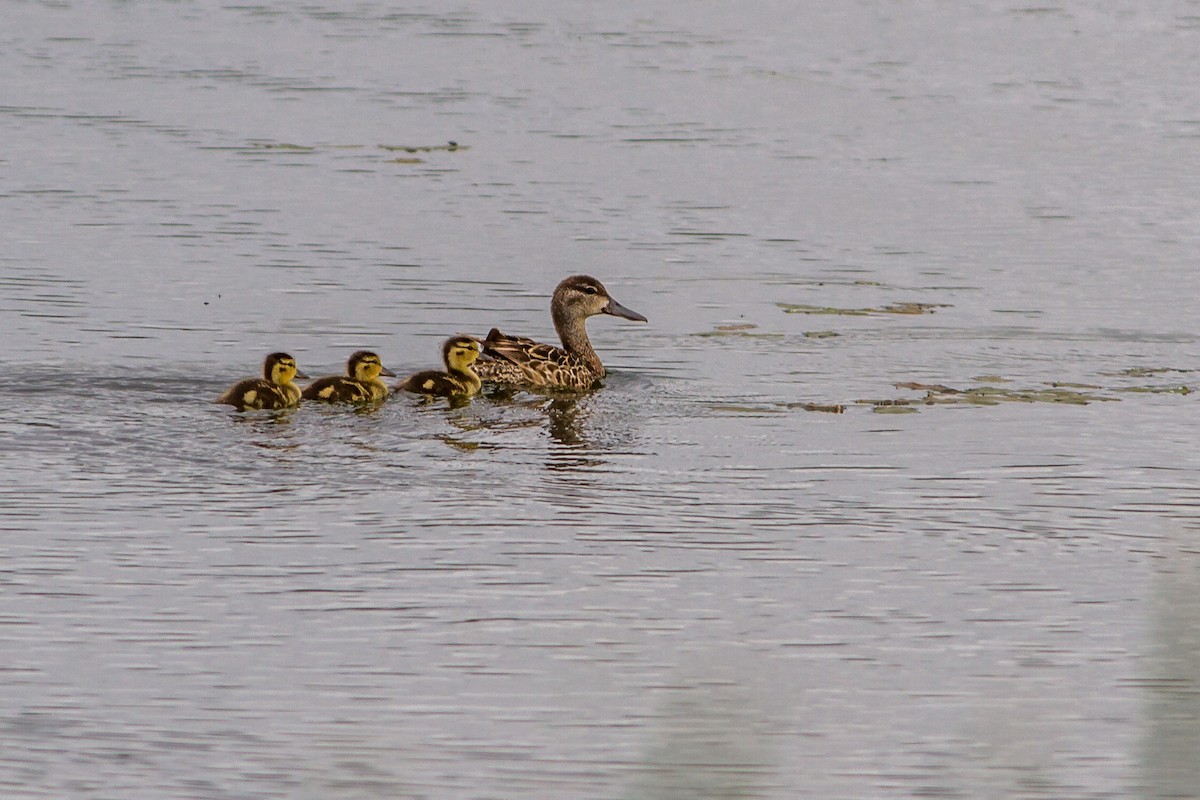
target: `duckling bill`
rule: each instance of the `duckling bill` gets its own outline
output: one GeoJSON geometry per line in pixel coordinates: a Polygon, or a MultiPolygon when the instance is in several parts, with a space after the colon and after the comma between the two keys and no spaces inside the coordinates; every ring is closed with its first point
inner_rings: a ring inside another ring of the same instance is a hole
{"type": "Polygon", "coordinates": [[[606,375],[606,370],[591,344],[585,327],[586,319],[602,313],[634,321],[647,322],[646,317],[618,303],[598,279],[585,275],[575,275],[562,280],[553,293],[551,304],[552,320],[563,347],[539,343],[529,338],[507,335],[493,328],[483,342],[483,352],[489,358],[479,362],[475,370],[483,380],[499,383],[559,389],[587,390],[606,375]]]}
{"type": "Polygon", "coordinates": [[[481,389],[481,381],[473,367],[480,352],[480,345],[473,337],[457,336],[446,340],[443,345],[443,360],[446,368],[445,372],[433,370],[419,372],[409,376],[401,383],[394,387],[394,391],[404,391],[433,396],[470,396],[475,394],[481,389]]]}
{"type": "Polygon", "coordinates": [[[292,380],[308,377],[297,369],[296,360],[287,353],[279,352],[268,355],[264,361],[262,378],[247,378],[235,384],[219,397],[215,402],[234,406],[238,411],[268,409],[283,409],[297,406],[301,398],[301,391],[292,380]]]}
{"type": "Polygon", "coordinates": [[[395,377],[395,373],[383,366],[380,358],[375,352],[361,350],[352,354],[347,363],[346,374],[321,377],[304,389],[301,396],[306,400],[342,403],[362,404],[382,401],[388,397],[388,389],[379,376],[395,377]]]}

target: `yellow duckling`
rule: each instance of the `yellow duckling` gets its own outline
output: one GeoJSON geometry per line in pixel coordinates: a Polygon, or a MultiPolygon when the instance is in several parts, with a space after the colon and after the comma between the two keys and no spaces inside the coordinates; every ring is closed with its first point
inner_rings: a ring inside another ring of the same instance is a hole
{"type": "Polygon", "coordinates": [[[531,339],[507,335],[493,328],[483,342],[483,353],[490,358],[479,362],[475,370],[483,381],[558,389],[586,390],[604,377],[606,372],[587,335],[585,324],[587,318],[599,314],[607,314],[635,321],[647,322],[646,317],[623,306],[610,296],[601,282],[587,275],[576,275],[564,279],[554,290],[551,305],[552,321],[562,343],[562,347],[538,343],[531,339]]]}
{"type": "Polygon", "coordinates": [[[406,391],[420,394],[438,396],[471,396],[481,389],[481,381],[473,367],[480,352],[480,345],[474,338],[466,336],[455,336],[445,341],[443,347],[443,360],[446,367],[445,373],[434,370],[419,372],[410,376],[394,387],[394,391],[406,391]]]}
{"type": "Polygon", "coordinates": [[[235,384],[214,402],[233,406],[239,411],[263,409],[282,409],[297,406],[301,398],[301,390],[293,383],[294,378],[308,378],[298,369],[293,356],[279,351],[266,356],[263,366],[263,378],[247,378],[235,384]]]}
{"type": "Polygon", "coordinates": [[[348,360],[346,374],[322,377],[315,381],[303,390],[302,397],[307,400],[361,404],[383,401],[388,395],[388,387],[378,378],[382,375],[395,378],[395,373],[383,366],[380,357],[375,353],[363,349],[352,354],[348,360]]]}

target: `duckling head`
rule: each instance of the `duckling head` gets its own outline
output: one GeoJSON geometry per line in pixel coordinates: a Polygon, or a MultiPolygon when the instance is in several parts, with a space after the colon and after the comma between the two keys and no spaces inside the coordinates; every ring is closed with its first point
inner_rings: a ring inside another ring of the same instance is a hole
{"type": "Polygon", "coordinates": [[[556,288],[551,303],[552,316],[556,323],[565,323],[570,320],[580,320],[599,314],[607,314],[635,321],[647,322],[647,318],[640,314],[623,306],[610,296],[603,284],[595,278],[587,275],[575,275],[562,280],[556,288]]]}
{"type": "Polygon", "coordinates": [[[268,355],[265,360],[263,369],[264,378],[273,383],[281,385],[291,383],[296,377],[305,378],[309,377],[298,369],[295,359],[289,354],[282,352],[278,352],[268,355]]]}
{"type": "Polygon", "coordinates": [[[446,340],[443,346],[443,356],[445,364],[451,371],[460,372],[465,372],[474,364],[480,353],[480,343],[472,337],[459,335],[446,340]]]}
{"type": "Polygon", "coordinates": [[[352,354],[347,363],[347,374],[357,380],[367,382],[376,380],[380,375],[395,377],[395,373],[382,365],[380,357],[376,353],[364,350],[360,350],[352,354]]]}

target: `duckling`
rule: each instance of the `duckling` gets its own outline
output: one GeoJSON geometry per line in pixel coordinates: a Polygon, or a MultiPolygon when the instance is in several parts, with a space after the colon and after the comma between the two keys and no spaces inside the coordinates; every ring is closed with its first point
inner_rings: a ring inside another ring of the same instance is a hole
{"type": "Polygon", "coordinates": [[[599,314],[607,314],[634,321],[647,322],[646,317],[623,306],[611,297],[601,282],[588,275],[576,275],[564,279],[555,289],[551,303],[552,321],[562,343],[562,347],[538,343],[531,339],[507,335],[493,328],[482,343],[484,355],[490,357],[476,365],[476,371],[484,381],[559,389],[586,390],[607,374],[589,339],[585,327],[586,318],[599,314]]]}
{"type": "Polygon", "coordinates": [[[287,353],[278,352],[267,355],[263,365],[263,378],[247,378],[235,384],[214,402],[231,405],[239,411],[263,409],[282,409],[297,406],[301,398],[301,390],[293,383],[293,378],[307,378],[308,376],[299,371],[293,357],[287,353]]]}
{"type": "Polygon", "coordinates": [[[421,394],[439,396],[471,396],[481,389],[481,381],[473,368],[480,351],[480,346],[477,340],[468,336],[454,336],[443,343],[443,360],[446,367],[446,373],[433,370],[415,373],[394,387],[394,391],[405,391],[421,394]]]}
{"type": "Polygon", "coordinates": [[[307,400],[361,404],[382,401],[388,396],[388,388],[378,376],[395,377],[395,373],[383,366],[380,357],[375,353],[363,349],[352,354],[348,360],[346,374],[322,377],[315,381],[303,390],[302,397],[307,400]]]}

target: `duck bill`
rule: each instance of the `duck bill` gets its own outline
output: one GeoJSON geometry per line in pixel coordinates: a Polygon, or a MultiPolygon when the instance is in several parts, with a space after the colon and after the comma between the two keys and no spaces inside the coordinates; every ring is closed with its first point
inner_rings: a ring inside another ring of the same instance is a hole
{"type": "Polygon", "coordinates": [[[623,306],[611,298],[608,304],[602,309],[604,313],[634,321],[644,322],[648,321],[646,317],[634,311],[623,306]]]}
{"type": "Polygon", "coordinates": [[[380,375],[388,377],[397,377],[397,374],[393,371],[385,367],[381,366],[381,370],[380,375]]]}
{"type": "Polygon", "coordinates": [[[297,368],[294,377],[296,378],[308,380],[311,377],[297,368]]]}

